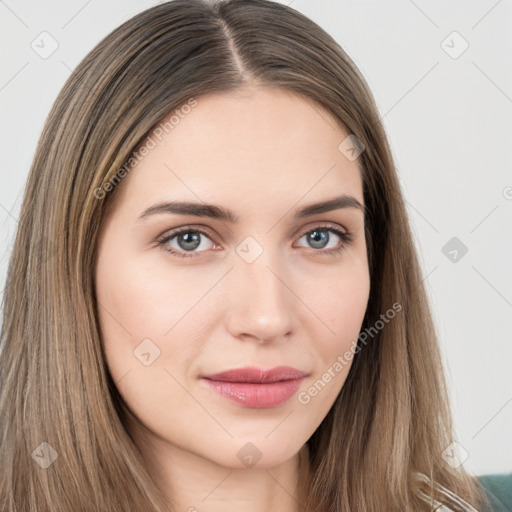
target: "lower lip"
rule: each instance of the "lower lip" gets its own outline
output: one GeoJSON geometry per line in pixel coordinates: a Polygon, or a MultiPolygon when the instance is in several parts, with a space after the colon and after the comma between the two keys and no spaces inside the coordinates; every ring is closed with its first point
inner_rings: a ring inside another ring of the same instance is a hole
{"type": "Polygon", "coordinates": [[[303,378],[263,384],[249,383],[216,381],[208,379],[201,379],[212,389],[218,393],[246,407],[253,408],[269,408],[278,406],[290,398],[299,388],[303,378]]]}

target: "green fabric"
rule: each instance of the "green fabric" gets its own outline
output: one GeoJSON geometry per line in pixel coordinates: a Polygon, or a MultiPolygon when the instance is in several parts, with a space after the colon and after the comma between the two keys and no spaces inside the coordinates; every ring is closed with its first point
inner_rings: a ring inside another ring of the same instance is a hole
{"type": "Polygon", "coordinates": [[[479,482],[483,486],[490,503],[490,508],[489,512],[512,512],[512,473],[508,474],[498,474],[482,475],[477,477],[479,482]]]}

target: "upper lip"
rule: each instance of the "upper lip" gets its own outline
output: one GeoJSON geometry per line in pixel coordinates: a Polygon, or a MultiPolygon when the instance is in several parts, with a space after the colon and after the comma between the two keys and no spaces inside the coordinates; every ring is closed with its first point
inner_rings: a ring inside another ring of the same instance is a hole
{"type": "Polygon", "coordinates": [[[261,383],[269,383],[281,381],[299,379],[307,375],[306,373],[290,366],[280,366],[266,370],[254,367],[248,367],[233,369],[213,374],[201,376],[207,379],[219,381],[230,382],[261,383]]]}

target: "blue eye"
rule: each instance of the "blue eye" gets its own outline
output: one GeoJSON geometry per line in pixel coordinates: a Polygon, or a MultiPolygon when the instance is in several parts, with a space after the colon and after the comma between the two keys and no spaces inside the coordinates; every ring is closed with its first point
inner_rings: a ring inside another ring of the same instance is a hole
{"type": "MultiPolygon", "coordinates": [[[[158,246],[161,246],[165,252],[177,257],[192,257],[206,249],[202,239],[205,238],[211,242],[210,234],[202,229],[194,228],[191,226],[185,226],[172,231],[172,232],[165,235],[157,241],[158,246]],[[169,242],[174,242],[178,245],[171,246],[169,242]],[[196,250],[202,248],[203,250],[196,250]]],[[[349,232],[340,230],[334,225],[328,225],[318,226],[303,233],[299,240],[306,237],[307,243],[311,243],[313,251],[318,253],[327,255],[339,253],[347,245],[353,241],[353,236],[349,232]],[[334,246],[327,249],[324,248],[331,242],[331,237],[330,233],[334,233],[335,237],[341,239],[334,246]]]]}
{"type": "Polygon", "coordinates": [[[309,230],[300,237],[301,239],[306,237],[307,243],[311,243],[314,249],[322,249],[318,252],[325,254],[332,254],[339,253],[348,244],[353,241],[352,235],[346,231],[342,231],[330,225],[325,226],[318,226],[311,230],[309,230]],[[340,239],[341,243],[335,243],[333,247],[326,249],[325,248],[331,241],[331,235],[328,233],[334,233],[336,237],[340,239]]]}
{"type": "Polygon", "coordinates": [[[195,255],[186,253],[195,252],[203,252],[195,250],[205,245],[201,242],[201,237],[209,239],[209,234],[202,230],[189,227],[184,227],[173,231],[168,236],[158,241],[158,245],[162,245],[164,251],[179,257],[190,257],[195,255]],[[179,247],[171,247],[168,243],[175,239],[179,247]]]}

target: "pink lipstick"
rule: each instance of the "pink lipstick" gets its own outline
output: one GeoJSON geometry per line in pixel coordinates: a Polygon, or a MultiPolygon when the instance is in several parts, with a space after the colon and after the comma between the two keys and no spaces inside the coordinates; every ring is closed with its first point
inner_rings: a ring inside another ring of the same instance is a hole
{"type": "Polygon", "coordinates": [[[248,367],[230,370],[214,374],[202,376],[202,380],[211,389],[223,396],[249,408],[269,408],[277,406],[289,399],[298,389],[307,373],[288,366],[280,366],[269,370],[264,370],[252,367],[248,367]]]}

